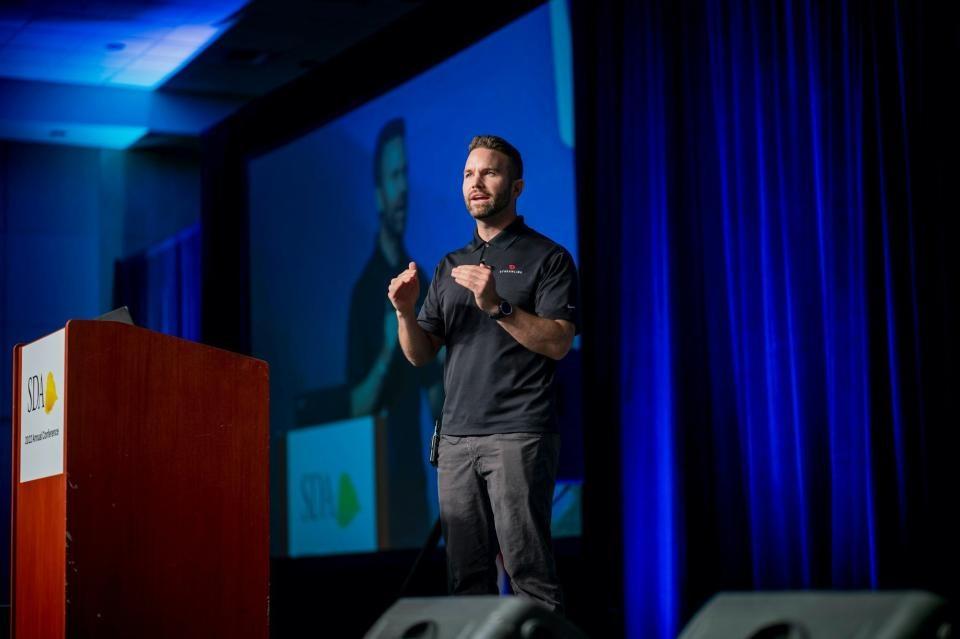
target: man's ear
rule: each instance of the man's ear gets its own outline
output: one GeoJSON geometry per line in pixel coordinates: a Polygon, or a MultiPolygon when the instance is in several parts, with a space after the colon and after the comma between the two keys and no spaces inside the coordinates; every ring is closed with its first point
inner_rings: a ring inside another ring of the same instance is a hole
{"type": "Polygon", "coordinates": [[[514,198],[519,198],[523,190],[524,186],[524,179],[518,179],[513,182],[512,187],[512,193],[514,198]]]}

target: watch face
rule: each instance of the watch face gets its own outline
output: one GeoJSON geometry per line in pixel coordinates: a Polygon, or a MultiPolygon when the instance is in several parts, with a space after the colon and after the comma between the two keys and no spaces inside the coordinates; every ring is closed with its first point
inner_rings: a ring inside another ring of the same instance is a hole
{"type": "Polygon", "coordinates": [[[501,315],[508,316],[512,314],[512,307],[510,303],[506,300],[502,300],[499,307],[501,315]]]}

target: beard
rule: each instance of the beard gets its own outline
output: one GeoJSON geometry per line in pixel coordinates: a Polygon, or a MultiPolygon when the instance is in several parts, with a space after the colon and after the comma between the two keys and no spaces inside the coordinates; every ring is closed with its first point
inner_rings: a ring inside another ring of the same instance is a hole
{"type": "Polygon", "coordinates": [[[508,207],[510,203],[510,193],[511,189],[507,188],[499,193],[495,194],[486,193],[491,197],[488,201],[482,203],[472,204],[468,196],[465,200],[466,207],[471,216],[475,219],[488,219],[498,215],[508,207]]]}

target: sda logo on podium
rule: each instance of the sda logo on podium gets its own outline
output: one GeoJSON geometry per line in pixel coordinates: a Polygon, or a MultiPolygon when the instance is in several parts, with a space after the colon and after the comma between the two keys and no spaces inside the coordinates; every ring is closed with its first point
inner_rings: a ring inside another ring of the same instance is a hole
{"type": "Polygon", "coordinates": [[[42,374],[28,377],[27,382],[27,412],[29,413],[42,408],[46,414],[50,414],[58,398],[55,379],[52,370],[46,373],[46,382],[44,383],[42,374]]]}
{"type": "Polygon", "coordinates": [[[21,400],[20,483],[26,482],[63,473],[63,410],[65,330],[61,330],[23,347],[21,359],[21,400]]]}

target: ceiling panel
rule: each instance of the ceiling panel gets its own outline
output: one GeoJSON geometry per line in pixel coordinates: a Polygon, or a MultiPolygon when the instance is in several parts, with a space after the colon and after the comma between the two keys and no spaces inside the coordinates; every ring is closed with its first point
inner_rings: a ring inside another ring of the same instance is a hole
{"type": "Polygon", "coordinates": [[[232,25],[248,0],[157,0],[153,2],[88,2],[84,3],[34,2],[28,8],[0,9],[0,76],[48,82],[156,88],[179,70],[232,25]]]}
{"type": "Polygon", "coordinates": [[[179,72],[166,82],[165,89],[187,92],[252,97],[262,95],[296,78],[376,33],[424,3],[414,0],[253,0],[246,7],[235,25],[179,72]]]}
{"type": "Polygon", "coordinates": [[[77,0],[28,0],[15,9],[0,4],[0,131],[0,139],[119,148],[145,144],[151,133],[190,139],[250,99],[268,93],[370,37],[423,4],[422,0],[146,0],[121,2],[77,0]]]}

